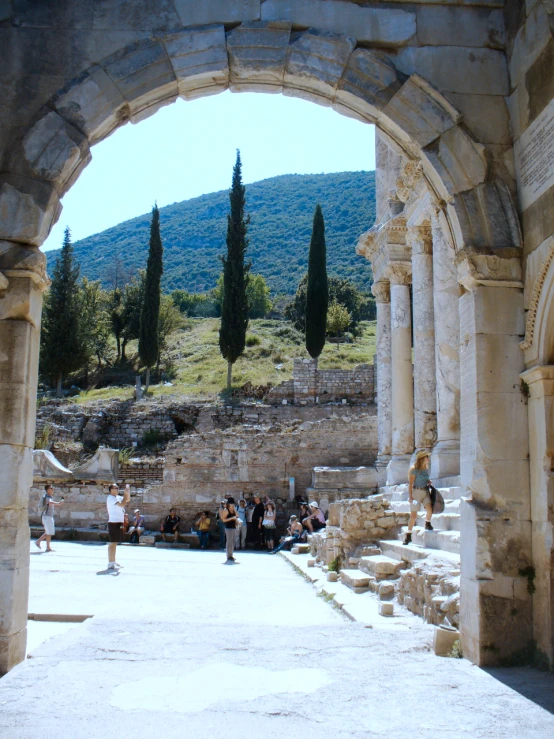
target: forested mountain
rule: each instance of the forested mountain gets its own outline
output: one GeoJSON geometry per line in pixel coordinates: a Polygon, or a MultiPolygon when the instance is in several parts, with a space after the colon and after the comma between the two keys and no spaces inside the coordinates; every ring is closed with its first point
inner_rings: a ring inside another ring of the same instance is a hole
{"type": "MultiPolygon", "coordinates": [[[[294,293],[306,270],[314,207],[319,202],[322,206],[326,227],[328,273],[354,280],[358,287],[368,290],[371,279],[371,270],[367,261],[355,254],[355,246],[360,234],[372,226],[375,219],[375,172],[344,172],[335,174],[278,176],[246,186],[247,210],[251,217],[248,254],[253,271],[264,275],[274,295],[294,293]]],[[[163,290],[168,291],[179,288],[192,292],[206,291],[214,287],[221,270],[220,256],[225,250],[226,219],[229,208],[228,190],[224,190],[160,208],[161,231],[164,247],[164,263],[163,290]]],[[[147,213],[75,243],[75,254],[81,266],[81,275],[93,280],[100,279],[107,287],[113,283],[114,262],[120,260],[132,273],[146,265],[151,214],[147,213]]],[[[60,250],[48,252],[50,272],[60,250]]]]}

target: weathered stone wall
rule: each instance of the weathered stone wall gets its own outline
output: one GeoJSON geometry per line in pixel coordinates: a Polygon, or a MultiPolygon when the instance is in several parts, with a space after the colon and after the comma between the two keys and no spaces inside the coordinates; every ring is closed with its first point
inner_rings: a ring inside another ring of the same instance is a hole
{"type": "Polygon", "coordinates": [[[376,452],[376,418],[374,411],[343,413],[343,415],[328,413],[328,417],[318,421],[301,421],[260,424],[197,433],[181,437],[169,445],[165,452],[166,462],[162,494],[169,495],[175,505],[193,512],[216,506],[224,494],[229,493],[237,497],[262,493],[276,499],[289,500],[289,477],[295,477],[295,494],[303,496],[311,483],[312,468],[323,464],[338,465],[372,465],[376,452]]]}
{"type": "Polygon", "coordinates": [[[373,495],[363,499],[358,498],[338,501],[330,505],[327,529],[315,534],[311,540],[312,552],[318,561],[328,565],[338,556],[344,562],[347,558],[354,555],[363,547],[377,542],[381,539],[395,539],[400,528],[407,523],[409,514],[393,511],[390,507],[390,502],[384,495],[373,495]]]}
{"type": "Polygon", "coordinates": [[[401,572],[399,581],[396,588],[398,601],[413,613],[422,617],[429,623],[438,625],[445,624],[459,628],[460,578],[460,571],[453,566],[443,560],[436,559],[432,561],[415,562],[411,568],[401,572]]]}
{"type": "Polygon", "coordinates": [[[340,369],[318,369],[317,361],[312,359],[294,359],[293,378],[271,389],[266,398],[268,402],[281,402],[285,399],[290,402],[304,404],[317,402],[321,404],[345,400],[355,403],[362,403],[373,402],[375,396],[374,367],[368,364],[360,364],[352,370],[340,369]]]}

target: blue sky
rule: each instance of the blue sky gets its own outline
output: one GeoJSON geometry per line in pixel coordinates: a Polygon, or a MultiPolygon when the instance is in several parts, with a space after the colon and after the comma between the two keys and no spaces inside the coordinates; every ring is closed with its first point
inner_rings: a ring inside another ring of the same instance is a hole
{"type": "Polygon", "coordinates": [[[93,160],[64,198],[62,215],[42,248],[46,250],[61,246],[64,228],[70,226],[75,241],[149,211],[156,200],[160,207],[204,194],[229,188],[237,149],[241,150],[244,183],[248,183],[283,174],[305,174],[375,169],[374,127],[340,115],[333,110],[300,99],[276,95],[226,92],[190,102],[179,100],[138,125],[125,125],[92,149],[93,160]]]}

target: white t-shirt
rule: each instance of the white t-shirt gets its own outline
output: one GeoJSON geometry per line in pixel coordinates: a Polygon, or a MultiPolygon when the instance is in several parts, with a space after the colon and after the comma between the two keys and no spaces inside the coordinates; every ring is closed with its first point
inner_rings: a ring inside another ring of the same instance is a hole
{"type": "Polygon", "coordinates": [[[123,507],[116,505],[116,503],[123,501],[123,496],[118,495],[114,497],[112,494],[108,494],[107,498],[107,502],[108,520],[113,523],[118,522],[124,522],[124,516],[125,512],[123,507]]]}

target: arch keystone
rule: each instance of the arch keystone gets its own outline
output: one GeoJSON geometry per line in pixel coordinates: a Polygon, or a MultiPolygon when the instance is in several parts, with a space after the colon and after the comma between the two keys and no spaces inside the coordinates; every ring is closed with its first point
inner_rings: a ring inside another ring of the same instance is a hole
{"type": "Polygon", "coordinates": [[[205,95],[214,94],[224,91],[228,88],[229,76],[229,69],[224,25],[212,24],[168,35],[164,39],[164,44],[175,73],[178,85],[179,96],[189,100],[205,95]]]}
{"type": "Polygon", "coordinates": [[[227,46],[230,68],[230,87],[232,91],[245,91],[282,92],[285,65],[291,30],[291,23],[284,21],[244,23],[227,34],[227,46]]]}

